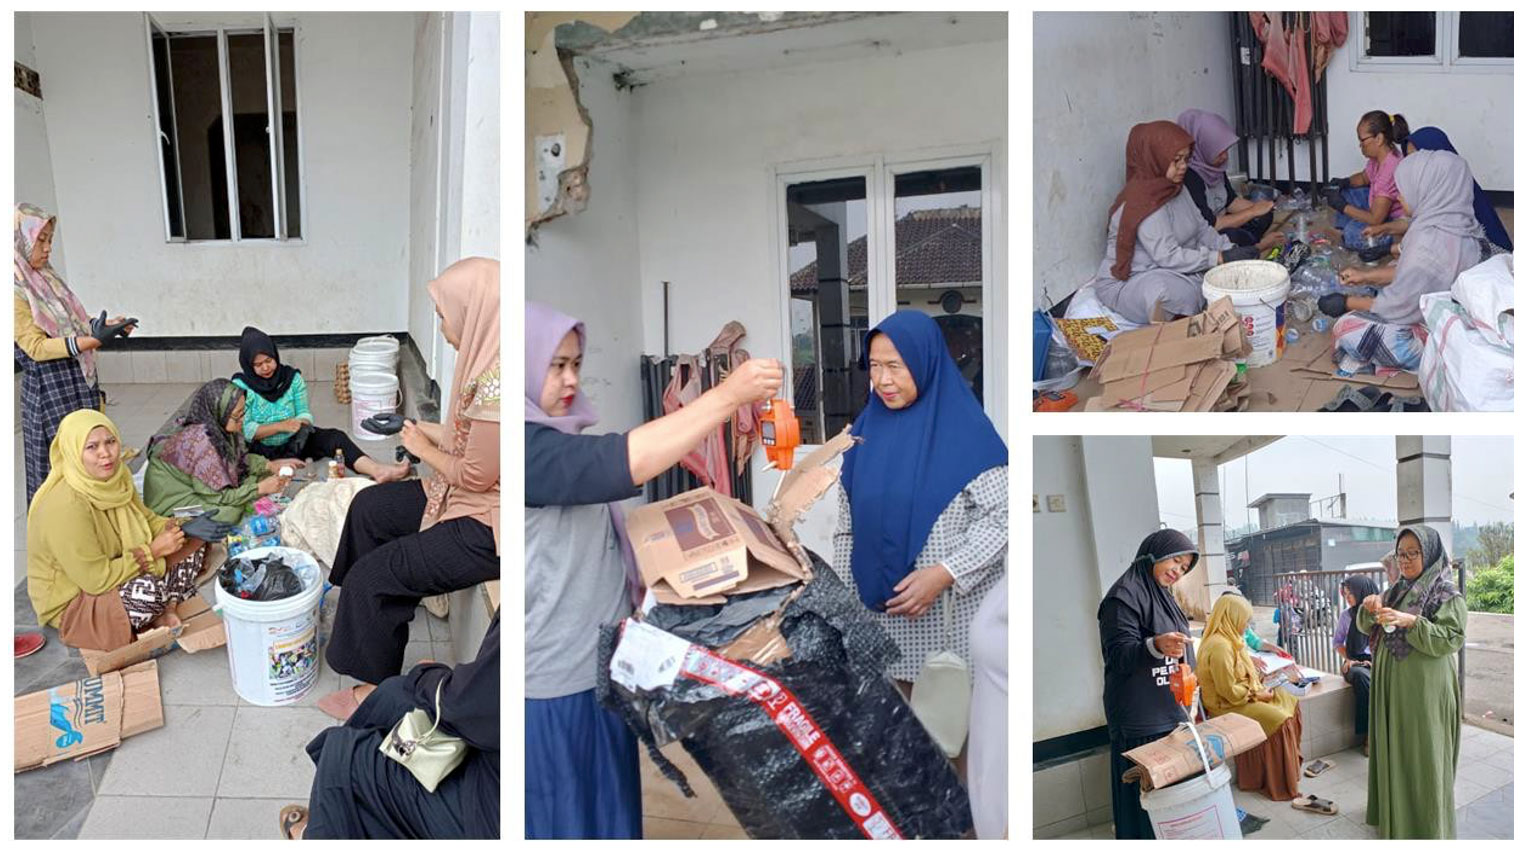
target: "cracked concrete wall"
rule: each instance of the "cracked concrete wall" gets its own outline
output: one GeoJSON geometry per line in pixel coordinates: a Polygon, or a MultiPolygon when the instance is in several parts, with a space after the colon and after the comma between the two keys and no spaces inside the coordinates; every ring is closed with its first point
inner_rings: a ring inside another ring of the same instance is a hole
{"type": "Polygon", "coordinates": [[[576,76],[562,60],[556,48],[556,27],[564,23],[580,21],[612,33],[637,16],[635,12],[528,12],[525,21],[525,157],[525,228],[528,235],[541,223],[578,209],[586,202],[589,189],[586,178],[592,125],[578,98],[576,76]],[[540,195],[541,170],[536,162],[539,138],[563,136],[560,155],[564,164],[558,176],[560,188],[556,202],[548,208],[542,205],[540,195]]]}

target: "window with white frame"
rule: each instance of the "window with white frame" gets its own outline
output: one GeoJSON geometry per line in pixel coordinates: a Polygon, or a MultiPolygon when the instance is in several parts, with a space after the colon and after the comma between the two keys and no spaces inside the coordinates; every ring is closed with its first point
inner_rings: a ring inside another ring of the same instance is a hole
{"type": "Polygon", "coordinates": [[[160,153],[161,185],[166,238],[171,241],[261,240],[298,239],[302,237],[294,29],[276,27],[268,15],[262,28],[222,28],[179,31],[166,30],[150,17],[146,18],[156,132],[160,153]]]}
{"type": "Polygon", "coordinates": [[[1358,43],[1355,64],[1357,70],[1390,70],[1392,66],[1404,66],[1413,70],[1447,71],[1458,68],[1472,70],[1493,66],[1511,69],[1513,57],[1513,12],[1361,12],[1356,15],[1358,43]]]}
{"type": "MultiPolygon", "coordinates": [[[[779,176],[790,343],[791,389],[804,443],[819,444],[853,420],[869,399],[868,377],[861,364],[867,330],[895,310],[910,309],[925,312],[936,320],[965,381],[982,403],[986,384],[984,355],[996,320],[986,308],[985,289],[992,267],[988,205],[988,157],[973,157],[930,162],[876,163],[871,166],[779,176]]],[[[997,369],[988,381],[1006,381],[997,369]]]]}

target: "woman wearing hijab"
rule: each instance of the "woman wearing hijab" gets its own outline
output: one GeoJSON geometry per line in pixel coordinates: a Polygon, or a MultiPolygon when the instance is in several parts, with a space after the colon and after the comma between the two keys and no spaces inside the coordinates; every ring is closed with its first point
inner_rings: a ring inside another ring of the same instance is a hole
{"type": "Polygon", "coordinates": [[[384,465],[369,457],[342,430],[315,427],[309,407],[306,382],[300,371],[281,362],[276,344],[267,334],[251,326],[243,330],[239,354],[241,372],[233,376],[233,383],[247,392],[243,434],[250,451],[268,458],[301,459],[308,460],[334,457],[336,451],[342,451],[346,467],[379,482],[388,482],[404,478],[411,468],[406,460],[394,465],[384,465]]]}
{"type": "Polygon", "coordinates": [[[1273,221],[1273,201],[1252,202],[1237,196],[1230,182],[1225,179],[1225,170],[1231,147],[1239,138],[1225,118],[1215,113],[1197,109],[1188,109],[1180,114],[1176,123],[1193,137],[1194,143],[1183,185],[1205,221],[1221,233],[1229,237],[1236,246],[1256,245],[1265,235],[1273,221]]]}
{"type": "Polygon", "coordinates": [[[1260,257],[1256,246],[1237,246],[1204,219],[1188,194],[1181,191],[1194,145],[1191,135],[1173,122],[1157,121],[1133,126],[1126,147],[1126,184],[1110,208],[1106,254],[1097,272],[1096,293],[1104,305],[1133,323],[1148,324],[1158,308],[1172,318],[1200,312],[1206,306],[1201,286],[1205,271],[1221,263],[1260,257]]]}
{"type": "Polygon", "coordinates": [[[1355,729],[1363,751],[1368,754],[1368,736],[1369,702],[1371,686],[1371,638],[1359,629],[1356,617],[1360,602],[1379,592],[1377,584],[1370,576],[1357,574],[1345,579],[1341,584],[1340,591],[1346,607],[1340,618],[1334,634],[1335,649],[1342,660],[1341,672],[1345,680],[1355,691],[1355,729]]]}
{"type": "MultiPolygon", "coordinates": [[[[1473,178],[1472,186],[1473,214],[1489,241],[1505,251],[1512,252],[1511,238],[1487,195],[1473,178]]],[[[1406,140],[1406,153],[1410,155],[1420,150],[1443,151],[1459,155],[1444,131],[1436,127],[1426,126],[1413,132],[1406,140]]],[[[1397,236],[1405,233],[1410,223],[1408,219],[1402,218],[1367,227],[1364,233],[1375,236],[1397,236]]]]}
{"type": "Polygon", "coordinates": [[[624,554],[617,501],[639,496],[641,485],[675,465],[739,410],[776,395],[782,385],[782,366],[770,359],[751,359],[737,366],[723,383],[676,411],[622,434],[583,434],[598,422],[598,413],[580,391],[580,371],[587,346],[584,324],[544,304],[526,303],[525,342],[525,823],[529,839],[639,839],[643,833],[637,741],[627,725],[596,701],[598,628],[617,623],[632,612],[632,567],[624,554]]]}
{"type": "Polygon", "coordinates": [[[168,515],[178,509],[191,507],[214,510],[216,521],[236,524],[253,513],[253,504],[261,497],[282,491],[291,480],[278,474],[281,464],[300,464],[296,460],[280,459],[270,461],[249,452],[242,435],[246,392],[226,379],[214,379],[197,390],[163,429],[150,440],[144,483],[144,501],[153,511],[168,515]]]}
{"type": "Polygon", "coordinates": [[[1123,753],[1165,736],[1187,717],[1171,693],[1169,679],[1182,661],[1194,666],[1195,658],[1188,621],[1169,589],[1195,566],[1200,556],[1192,541],[1178,530],[1160,529],[1143,539],[1131,564],[1104,595],[1097,614],[1104,665],[1103,701],[1111,747],[1111,800],[1116,839],[1155,839],[1151,823],[1141,806],[1139,785],[1122,781],[1122,774],[1132,765],[1123,753]]]}
{"type": "MultiPolygon", "coordinates": [[[[1375,298],[1329,294],[1318,300],[1321,311],[1336,318],[1350,311],[1369,312],[1378,322],[1409,326],[1423,322],[1418,299],[1428,293],[1449,291],[1459,273],[1501,251],[1488,241],[1473,212],[1473,180],[1464,159],[1445,151],[1420,151],[1402,159],[1396,170],[1396,185],[1402,205],[1412,217],[1392,277],[1375,298]]],[[[1340,276],[1345,284],[1379,283],[1379,279],[1347,269],[1340,276]]]]}
{"type": "Polygon", "coordinates": [[[970,660],[969,627],[982,600],[1004,574],[1008,539],[1007,447],[960,375],[936,321],[921,312],[905,310],[892,314],[868,333],[864,361],[872,390],[867,405],[853,423],[852,434],[861,440],[844,454],[833,567],[890,636],[902,654],[887,672],[910,695],[927,657],[946,650],[970,660]]]}
{"type": "MultiPolygon", "coordinates": [[[[1296,698],[1283,689],[1265,690],[1243,635],[1254,613],[1251,604],[1239,595],[1221,595],[1212,609],[1198,651],[1201,700],[1209,716],[1237,713],[1256,721],[1264,731],[1268,740],[1253,749],[1236,757],[1238,784],[1242,791],[1259,791],[1276,802],[1297,799],[1301,764],[1300,745],[1301,717],[1296,698]]],[[[1317,797],[1310,797],[1307,809],[1319,810],[1317,797]]]]}
{"type": "Polygon", "coordinates": [[[94,650],[111,650],[132,643],[136,634],[151,627],[178,625],[173,608],[196,594],[195,579],[203,564],[203,541],[185,536],[177,522],[147,509],[121,456],[121,438],[113,422],[99,411],[83,408],[64,417],[52,445],[50,472],[27,512],[27,591],[40,624],[57,628],[65,645],[94,650]]]}
{"type": "Polygon", "coordinates": [[[1378,826],[1382,839],[1450,839],[1456,837],[1454,785],[1459,746],[1461,712],[1456,654],[1465,642],[1467,602],[1453,581],[1451,567],[1438,533],[1424,524],[1402,528],[1397,537],[1396,554],[1401,578],[1382,595],[1366,595],[1356,615],[1356,627],[1371,637],[1373,651],[1370,722],[1367,824],[1378,826]]]}
{"type": "MultiPolygon", "coordinates": [[[[402,444],[434,472],[429,479],[385,483],[361,490],[350,504],[329,579],[342,590],[333,633],[325,652],[330,667],[369,686],[401,672],[410,623],[421,599],[462,589],[499,577],[501,371],[499,341],[499,261],[469,257],[450,266],[428,285],[445,338],[457,351],[445,423],[432,425],[407,420],[401,433],[402,444]]],[[[353,715],[362,698],[353,688],[321,698],[319,708],[342,721],[353,715]]]]}

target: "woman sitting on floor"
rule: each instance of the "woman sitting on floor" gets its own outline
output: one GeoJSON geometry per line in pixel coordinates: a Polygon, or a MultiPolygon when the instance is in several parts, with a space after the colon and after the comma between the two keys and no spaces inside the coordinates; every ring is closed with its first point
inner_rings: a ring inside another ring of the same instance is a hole
{"type": "Polygon", "coordinates": [[[1133,126],[1125,149],[1127,182],[1110,209],[1107,250],[1096,277],[1096,295],[1103,304],[1132,323],[1148,324],[1159,309],[1170,317],[1189,316],[1206,308],[1201,284],[1205,271],[1223,262],[1259,258],[1260,248],[1253,246],[1238,247],[1204,220],[1187,193],[1180,192],[1194,143],[1189,133],[1170,121],[1157,121],[1133,126]]]}
{"type": "Polygon", "coordinates": [[[1176,122],[1194,138],[1194,145],[1183,185],[1205,220],[1239,246],[1255,245],[1266,235],[1273,221],[1273,202],[1267,200],[1255,202],[1239,197],[1224,174],[1231,147],[1239,138],[1225,118],[1215,113],[1198,109],[1188,109],[1180,114],[1176,122]]]}
{"type": "MultiPolygon", "coordinates": [[[[1511,252],[1513,247],[1511,237],[1488,196],[1476,180],[1472,181],[1473,213],[1489,241],[1503,250],[1511,252]]],[[[1436,127],[1427,126],[1414,131],[1407,138],[1405,149],[1409,155],[1421,150],[1444,151],[1460,156],[1444,131],[1436,127]]],[[[1365,228],[1364,233],[1373,236],[1398,236],[1406,233],[1410,222],[1407,218],[1401,218],[1365,228]]]]}
{"type": "MultiPolygon", "coordinates": [[[[1383,224],[1403,216],[1406,205],[1402,203],[1394,175],[1403,158],[1402,149],[1408,138],[1408,128],[1404,117],[1377,110],[1364,114],[1357,123],[1356,130],[1360,153],[1367,159],[1364,169],[1348,177],[1335,179],[1326,190],[1326,201],[1335,212],[1334,225],[1341,230],[1343,246],[1351,250],[1367,249],[1365,229],[1369,226],[1383,224]]],[[[1391,245],[1391,235],[1374,233],[1376,247],[1391,245]]]]}
{"type": "Polygon", "coordinates": [[[269,459],[249,452],[242,434],[246,392],[226,379],[214,379],[198,389],[165,428],[150,440],[143,498],[150,508],[165,515],[185,506],[216,510],[216,520],[235,524],[253,512],[253,504],[261,497],[281,492],[291,480],[278,474],[280,466],[303,467],[306,463],[298,459],[269,459]]]}
{"type": "Polygon", "coordinates": [[[311,460],[334,457],[335,451],[342,451],[346,467],[379,482],[388,482],[404,478],[411,469],[407,461],[392,465],[382,464],[367,456],[342,430],[315,427],[309,407],[306,382],[299,370],[281,363],[277,346],[267,334],[251,326],[243,330],[239,356],[242,371],[233,377],[233,383],[246,391],[243,433],[250,452],[269,458],[294,458],[311,460]]]}
{"type": "MultiPolygon", "coordinates": [[[[148,511],[121,456],[120,434],[110,419],[94,409],[82,409],[65,416],[52,443],[50,473],[35,495],[27,515],[27,591],[40,625],[55,627],[64,643],[81,649],[110,650],[132,643],[136,634],[152,627],[178,625],[174,607],[196,594],[195,580],[202,567],[205,540],[187,535],[175,520],[148,511]]],[[[227,530],[203,518],[186,525],[191,532],[215,539],[227,530]]]]}

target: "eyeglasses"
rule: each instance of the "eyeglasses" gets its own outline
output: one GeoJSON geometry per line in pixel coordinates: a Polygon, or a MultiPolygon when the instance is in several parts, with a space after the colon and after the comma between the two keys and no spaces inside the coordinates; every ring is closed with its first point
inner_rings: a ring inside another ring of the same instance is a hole
{"type": "Polygon", "coordinates": [[[1362,143],[1378,138],[1373,136],[1365,136],[1363,137],[1358,137],[1360,143],[1364,144],[1362,143]]]}
{"type": "Polygon", "coordinates": [[[1396,557],[1401,560],[1412,561],[1417,561],[1423,556],[1421,551],[1400,550],[1396,552],[1396,557]]]}

